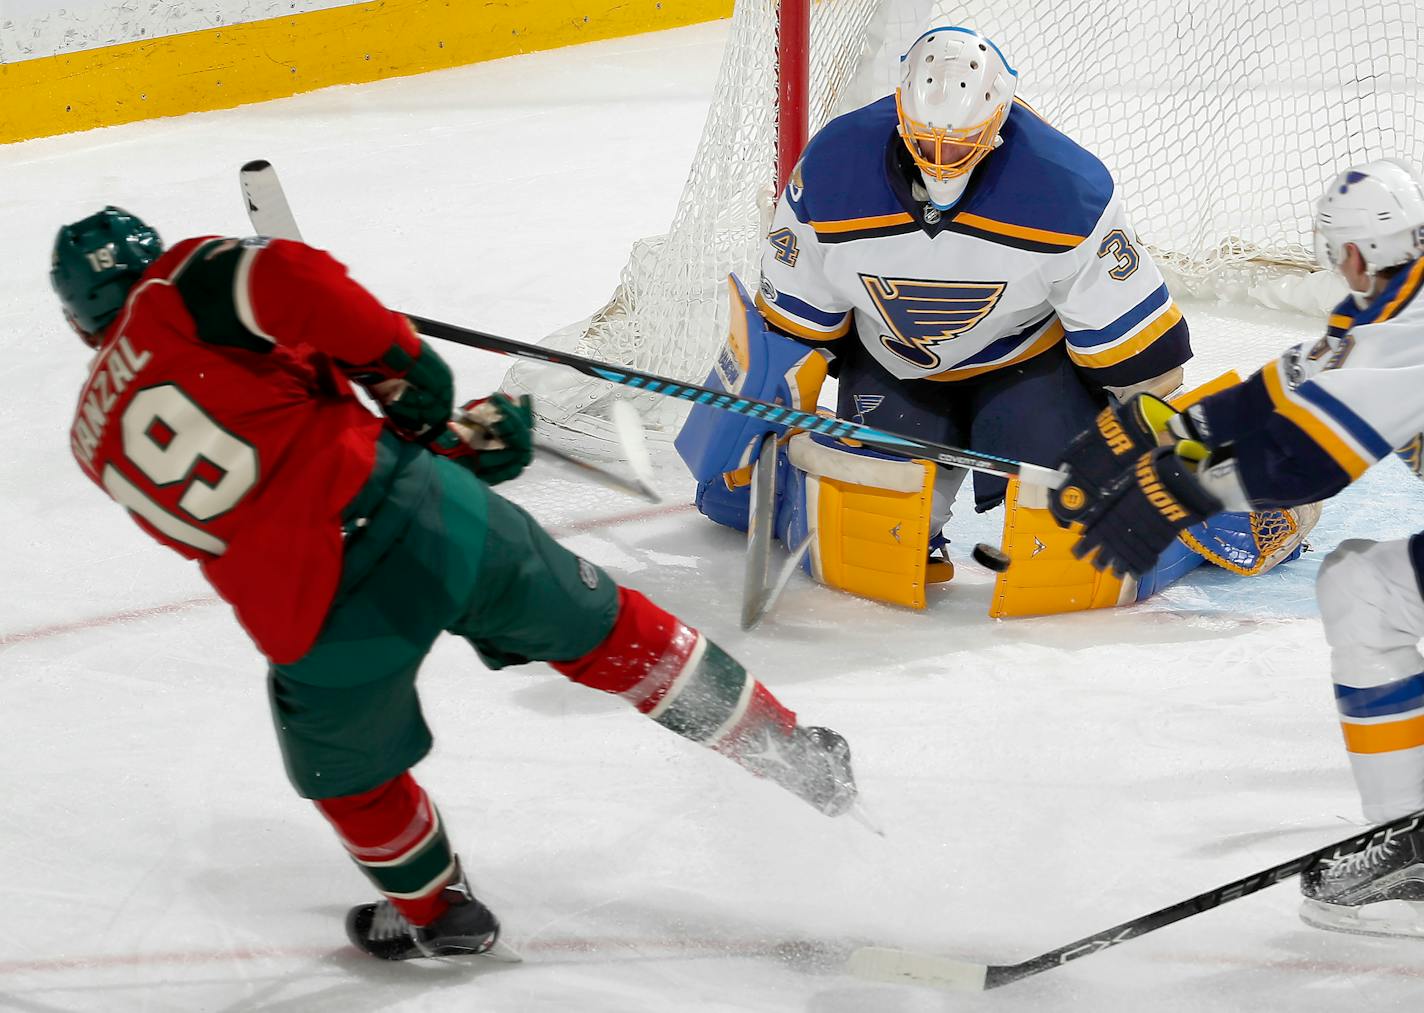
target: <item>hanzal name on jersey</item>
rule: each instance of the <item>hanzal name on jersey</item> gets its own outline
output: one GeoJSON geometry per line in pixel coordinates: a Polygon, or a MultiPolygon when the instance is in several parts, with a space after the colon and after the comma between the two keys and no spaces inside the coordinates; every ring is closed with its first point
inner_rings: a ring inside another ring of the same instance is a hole
{"type": "Polygon", "coordinates": [[[118,397],[152,359],[152,354],[145,350],[135,350],[126,336],[121,336],[108,351],[100,356],[84,392],[71,433],[71,445],[76,458],[91,472],[95,471],[94,455],[101,440],[111,411],[118,397]]]}

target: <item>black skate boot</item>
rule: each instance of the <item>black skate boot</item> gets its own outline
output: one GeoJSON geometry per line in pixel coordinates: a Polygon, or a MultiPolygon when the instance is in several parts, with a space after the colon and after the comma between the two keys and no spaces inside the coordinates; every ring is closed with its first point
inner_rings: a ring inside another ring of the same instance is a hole
{"type": "Polygon", "coordinates": [[[739,764],[756,775],[768,778],[804,800],[825,815],[838,816],[850,809],[855,800],[857,791],[850,763],[849,748],[843,737],[829,728],[797,726],[790,736],[783,735],[768,723],[748,731],[731,753],[739,764]]]}
{"type": "Polygon", "coordinates": [[[1360,852],[1330,859],[1303,874],[1301,888],[1304,896],[1299,916],[1308,924],[1323,929],[1368,935],[1424,937],[1424,820],[1415,820],[1412,824],[1360,852]]]}
{"type": "Polygon", "coordinates": [[[445,913],[427,926],[415,926],[405,919],[388,899],[355,907],[348,912],[346,923],[347,934],[353,944],[370,955],[384,960],[404,960],[413,958],[485,954],[497,945],[500,928],[498,920],[472,893],[457,865],[455,877],[443,892],[450,906],[445,913]]]}

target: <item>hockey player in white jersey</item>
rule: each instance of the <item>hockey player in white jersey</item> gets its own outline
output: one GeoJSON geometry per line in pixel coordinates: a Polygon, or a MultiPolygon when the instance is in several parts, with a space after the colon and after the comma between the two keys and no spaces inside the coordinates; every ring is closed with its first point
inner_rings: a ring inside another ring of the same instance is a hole
{"type": "MultiPolygon", "coordinates": [[[[1289,507],[1334,495],[1382,458],[1396,453],[1419,476],[1424,442],[1424,299],[1417,298],[1424,285],[1424,185],[1415,169],[1386,159],[1354,167],[1336,177],[1316,208],[1316,253],[1321,266],[1341,273],[1352,292],[1331,314],[1323,338],[1291,349],[1236,387],[1210,396],[1180,415],[1149,405],[1140,414],[1156,419],[1168,445],[1142,451],[1089,514],[1078,549],[1098,566],[1133,572],[1152,565],[1157,551],[1193,521],[1221,509],[1289,507]]],[[[1317,596],[1331,656],[1334,691],[1347,749],[1367,819],[1383,824],[1424,810],[1424,659],[1417,646],[1424,635],[1424,537],[1423,533],[1395,541],[1345,540],[1324,559],[1317,580],[1317,596]]],[[[1424,936],[1424,826],[1419,823],[1360,854],[1343,856],[1304,876],[1302,917],[1313,926],[1368,934],[1424,936]]]]}
{"type": "MultiPolygon", "coordinates": [[[[1046,465],[1057,463],[1069,438],[1108,405],[1143,391],[1165,395],[1177,388],[1191,353],[1187,325],[1151,258],[1140,248],[1112,176],[1100,160],[1053,127],[1016,96],[1018,74],[991,40],[968,28],[938,25],[922,34],[902,59],[901,84],[894,94],[833,120],[812,139],[779,200],[764,252],[754,309],[733,281],[733,333],[708,382],[739,393],[813,410],[827,371],[838,378],[838,415],[908,435],[1046,465]]],[[[801,432],[786,440],[778,486],[785,491],[775,528],[789,543],[814,533],[806,567],[823,582],[887,601],[923,607],[925,584],[953,574],[937,551],[963,471],[897,459],[801,432]]],[[[1203,556],[1179,545],[1150,578],[1123,581],[1076,562],[1042,502],[1009,487],[1004,542],[1017,564],[998,580],[991,615],[1064,611],[1136,600],[1200,563],[1203,556]]],[[[750,463],[768,425],[695,406],[676,444],[699,483],[698,505],[711,519],[745,529],[750,463]]],[[[982,473],[974,476],[975,508],[983,512],[1005,501],[1005,480],[982,473]]]]}

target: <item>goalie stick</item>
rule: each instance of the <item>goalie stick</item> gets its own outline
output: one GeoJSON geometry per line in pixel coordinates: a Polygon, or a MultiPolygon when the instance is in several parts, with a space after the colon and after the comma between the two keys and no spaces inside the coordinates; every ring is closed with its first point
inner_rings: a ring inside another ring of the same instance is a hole
{"type": "MultiPolygon", "coordinates": [[[[940,464],[1017,478],[1024,482],[1052,489],[1060,487],[1067,475],[1058,470],[1000,456],[908,437],[845,420],[793,409],[617,365],[407,313],[405,315],[422,335],[497,353],[570,367],[584,374],[635,389],[710,406],[714,408],[836,438],[850,438],[881,451],[913,459],[927,459],[940,464]]],[[[292,216],[273,168],[264,159],[245,164],[240,175],[254,229],[272,236],[286,235],[259,224],[267,215],[285,213],[289,222],[292,216]]]]}
{"type": "Polygon", "coordinates": [[[752,475],[747,545],[744,573],[741,627],[745,632],[754,629],[771,610],[810,547],[816,532],[810,531],[798,545],[787,544],[789,555],[775,576],[771,574],[777,475],[777,438],[769,432],[761,437],[761,445],[752,475]]]}
{"type": "Polygon", "coordinates": [[[1424,818],[1424,810],[1305,854],[1015,964],[981,964],[925,952],[881,947],[860,947],[848,957],[848,968],[853,974],[874,980],[928,985],[949,989],[986,990],[1008,984],[1122,943],[1248,895],[1308,871],[1325,859],[1345,857],[1389,840],[1397,834],[1414,830],[1424,818]]]}
{"type": "MultiPolygon", "coordinates": [[[[534,449],[545,459],[551,458],[575,469],[608,488],[640,497],[654,504],[661,504],[662,498],[653,486],[651,465],[635,410],[621,402],[614,407],[613,424],[634,475],[627,478],[599,465],[537,441],[534,449]]],[[[274,168],[265,160],[254,160],[243,165],[239,173],[242,192],[250,223],[259,234],[303,242],[298,225],[274,168]]]]}

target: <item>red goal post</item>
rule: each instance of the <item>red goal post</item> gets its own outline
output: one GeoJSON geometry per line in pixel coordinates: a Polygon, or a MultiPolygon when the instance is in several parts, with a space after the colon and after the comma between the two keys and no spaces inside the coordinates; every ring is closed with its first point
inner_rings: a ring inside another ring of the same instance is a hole
{"type": "Polygon", "coordinates": [[[779,7],[778,55],[777,152],[776,190],[783,189],[808,139],[811,34],[811,0],[781,0],[779,7]]]}

